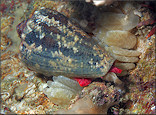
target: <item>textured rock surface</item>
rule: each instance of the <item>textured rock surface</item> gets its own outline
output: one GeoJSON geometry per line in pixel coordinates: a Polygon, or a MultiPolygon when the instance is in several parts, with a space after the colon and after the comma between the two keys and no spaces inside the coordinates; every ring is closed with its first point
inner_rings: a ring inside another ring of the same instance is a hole
{"type": "Polygon", "coordinates": [[[124,93],[124,90],[122,90],[118,87],[119,88],[112,86],[114,85],[106,84],[103,81],[102,83],[98,82],[94,82],[89,85],[89,86],[84,88],[79,96],[79,97],[75,103],[70,107],[72,108],[67,111],[68,110],[61,110],[55,113],[62,114],[60,113],[73,114],[106,114],[108,110],[109,106],[110,108],[111,106],[119,103],[123,93],[124,93]]]}
{"type": "MultiPolygon", "coordinates": [[[[29,70],[21,63],[20,58],[18,52],[18,44],[20,43],[19,39],[15,30],[15,22],[20,22],[25,19],[32,15],[35,10],[43,7],[52,8],[56,9],[69,17],[73,10],[67,6],[66,2],[57,2],[45,0],[34,1],[26,0],[5,1],[3,0],[0,5],[1,5],[0,11],[2,16],[1,19],[1,75],[2,73],[1,82],[1,113],[6,114],[50,114],[52,113],[63,108],[57,105],[52,102],[49,99],[43,92],[43,89],[48,86],[46,83],[47,79],[42,76],[37,76],[35,72],[29,70]],[[14,11],[20,11],[20,15],[16,15],[19,13],[14,11]],[[16,44],[16,40],[18,41],[16,44]]],[[[140,52],[144,52],[139,56],[140,60],[134,70],[129,73],[131,74],[127,77],[120,77],[125,83],[128,87],[129,93],[128,91],[123,99],[127,101],[123,101],[124,105],[125,104],[123,108],[121,105],[117,107],[117,111],[121,113],[134,114],[134,113],[139,114],[155,114],[155,39],[155,35],[151,36],[151,39],[145,39],[146,36],[152,28],[153,25],[149,25],[147,26],[143,26],[139,28],[135,35],[138,36],[138,40],[137,49],[140,52]]],[[[102,93],[97,94],[93,92],[96,96],[91,96],[95,97],[95,101],[92,101],[89,96],[91,93],[84,92],[88,96],[81,99],[75,100],[75,106],[73,102],[73,104],[70,108],[73,106],[73,110],[71,110],[71,113],[77,111],[77,113],[86,113],[86,111],[90,111],[90,113],[100,113],[101,109],[98,110],[97,106],[93,102],[95,102],[98,104],[104,104],[104,101],[98,101],[98,98],[102,93]],[[92,105],[92,108],[88,108],[92,105]],[[84,106],[81,105],[83,102],[84,106]]],[[[150,18],[152,14],[149,12],[148,7],[140,10],[143,15],[140,21],[144,21],[150,18]]],[[[92,20],[88,21],[88,27],[92,27],[91,30],[94,28],[93,16],[92,20]]],[[[109,106],[106,106],[106,109],[102,113],[106,112],[108,108],[111,104],[109,102],[109,106]]],[[[93,15],[89,15],[84,18],[88,17],[93,15]]],[[[112,99],[105,99],[109,101],[112,99]]],[[[101,87],[99,84],[97,87],[101,87]]]]}

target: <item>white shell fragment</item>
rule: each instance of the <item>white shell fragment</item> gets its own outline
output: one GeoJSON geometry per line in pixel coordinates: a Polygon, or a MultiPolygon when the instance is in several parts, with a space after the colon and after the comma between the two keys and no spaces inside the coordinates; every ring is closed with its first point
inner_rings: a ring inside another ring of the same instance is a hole
{"type": "Polygon", "coordinates": [[[68,105],[69,104],[71,99],[73,99],[76,95],[77,94],[80,92],[81,92],[82,89],[76,81],[69,78],[63,77],[65,76],[61,76],[55,77],[54,75],[53,80],[54,81],[48,81],[47,84],[49,87],[50,88],[45,88],[45,90],[43,91],[52,102],[59,105],[64,106],[68,105]]]}
{"type": "Polygon", "coordinates": [[[93,3],[95,6],[106,5],[104,6],[109,5],[111,4],[115,1],[117,0],[84,0],[87,2],[93,2],[93,3]]]}
{"type": "Polygon", "coordinates": [[[129,57],[137,56],[141,55],[141,52],[135,50],[131,50],[123,49],[118,47],[112,46],[108,47],[107,46],[108,51],[110,51],[112,53],[123,56],[131,56],[129,57]]]}
{"type": "Polygon", "coordinates": [[[113,31],[109,31],[105,34],[107,35],[103,38],[103,43],[104,41],[107,45],[112,46],[114,46],[122,48],[130,49],[134,47],[135,46],[137,41],[135,35],[134,35],[127,31],[115,30],[111,30],[113,31]]]}

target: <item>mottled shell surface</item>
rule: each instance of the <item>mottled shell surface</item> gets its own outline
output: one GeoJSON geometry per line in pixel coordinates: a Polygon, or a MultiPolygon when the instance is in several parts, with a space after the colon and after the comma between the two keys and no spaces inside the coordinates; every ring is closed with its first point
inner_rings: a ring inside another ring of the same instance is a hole
{"type": "Polygon", "coordinates": [[[73,77],[94,78],[99,77],[104,75],[108,72],[114,61],[114,59],[103,49],[99,47],[95,41],[82,30],[77,26],[74,25],[71,20],[70,20],[65,16],[58,12],[53,10],[43,8],[38,11],[35,11],[33,16],[31,18],[24,22],[24,25],[20,24],[17,30],[22,40],[20,47],[21,60],[25,63],[27,67],[39,73],[41,73],[47,76],[58,75],[65,75],[68,77],[73,77]],[[22,29],[19,27],[22,26],[22,29]]]}

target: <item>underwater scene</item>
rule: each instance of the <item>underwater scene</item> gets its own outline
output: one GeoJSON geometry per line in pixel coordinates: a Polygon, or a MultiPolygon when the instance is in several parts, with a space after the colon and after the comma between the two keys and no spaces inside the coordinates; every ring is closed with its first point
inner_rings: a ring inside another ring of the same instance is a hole
{"type": "Polygon", "coordinates": [[[1,24],[1,110],[1,114],[111,114],[115,115],[122,114],[156,114],[155,109],[155,48],[156,26],[156,1],[152,1],[144,0],[140,1],[130,0],[71,0],[1,0],[0,4],[1,24]]]}

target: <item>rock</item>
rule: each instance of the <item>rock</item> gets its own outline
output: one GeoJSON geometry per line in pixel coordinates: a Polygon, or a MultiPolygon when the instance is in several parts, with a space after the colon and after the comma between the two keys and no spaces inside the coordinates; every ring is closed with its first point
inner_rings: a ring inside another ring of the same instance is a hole
{"type": "Polygon", "coordinates": [[[83,89],[81,94],[79,95],[79,99],[72,105],[71,106],[69,110],[61,110],[56,112],[56,114],[62,114],[60,113],[71,114],[106,114],[108,110],[108,108],[115,104],[119,103],[119,99],[122,97],[123,92],[122,90],[117,88],[112,85],[107,85],[103,82],[93,82],[93,83],[83,89]]]}

